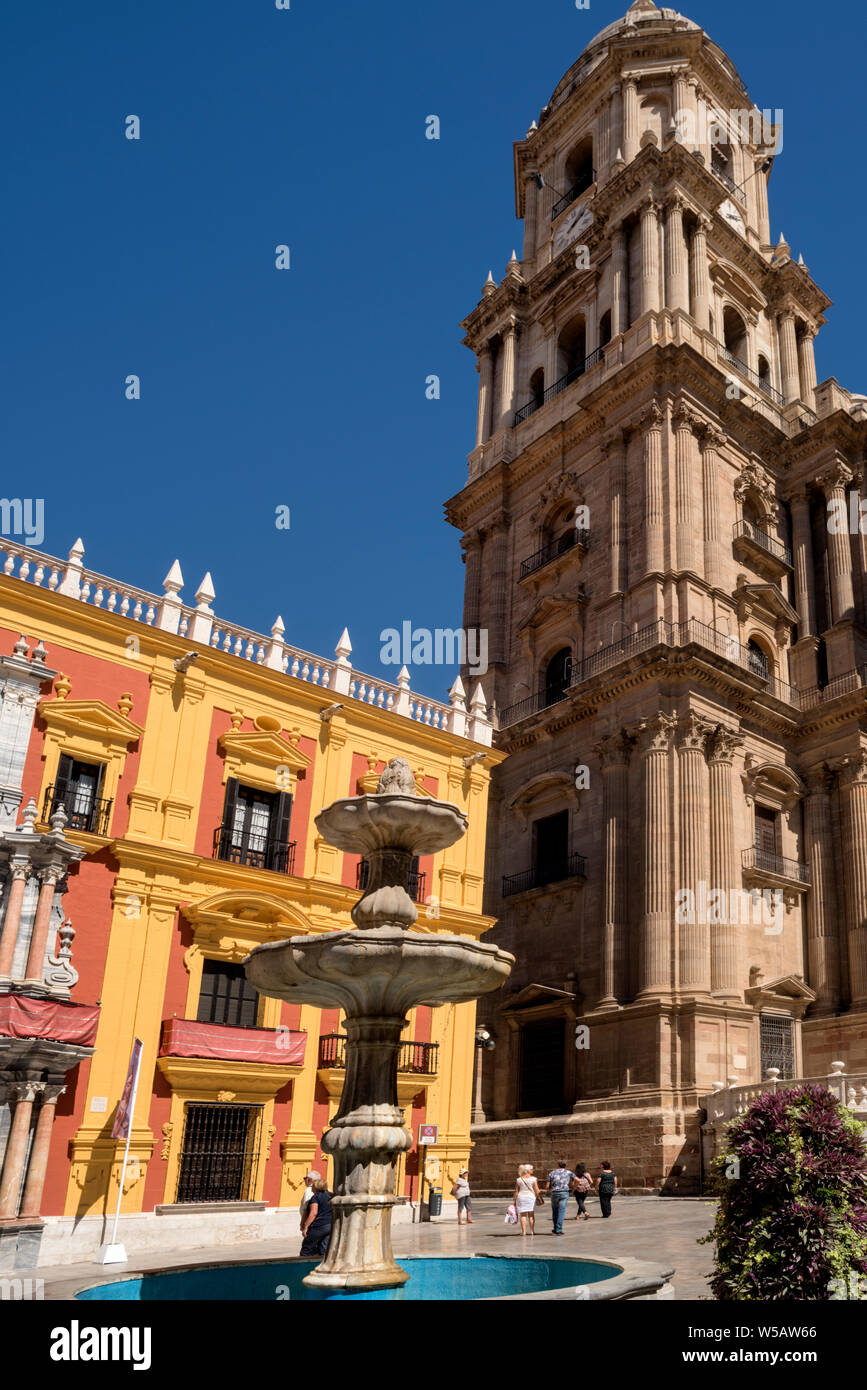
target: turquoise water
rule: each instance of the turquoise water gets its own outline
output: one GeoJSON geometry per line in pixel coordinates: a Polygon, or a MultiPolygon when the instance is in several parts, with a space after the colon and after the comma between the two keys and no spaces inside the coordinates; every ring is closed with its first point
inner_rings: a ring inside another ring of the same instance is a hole
{"type": "Polygon", "coordinates": [[[281,1263],[250,1265],[235,1264],[146,1275],[85,1290],[75,1296],[79,1300],[192,1301],[317,1301],[328,1299],[419,1301],[466,1300],[559,1289],[598,1282],[617,1276],[619,1269],[588,1261],[480,1257],[469,1258],[407,1258],[399,1261],[411,1276],[408,1283],[402,1287],[357,1293],[332,1292],[305,1288],[301,1280],[319,1261],[298,1259],[281,1263]]]}

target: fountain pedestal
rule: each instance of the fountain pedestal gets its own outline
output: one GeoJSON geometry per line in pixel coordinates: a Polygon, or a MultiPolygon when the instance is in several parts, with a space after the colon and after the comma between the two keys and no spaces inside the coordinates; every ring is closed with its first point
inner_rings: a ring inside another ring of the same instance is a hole
{"type": "Polygon", "coordinates": [[[245,962],[247,978],[264,995],[345,1010],[346,1074],[340,1106],[321,1144],[334,1158],[333,1228],[327,1257],[303,1282],[312,1287],[361,1290],[403,1284],[409,1276],[394,1261],[391,1244],[391,1212],[399,1199],[396,1190],[397,1158],[413,1144],[397,1096],[398,1058],[408,1011],[419,1003],[462,1003],[500,986],[510,973],[513,957],[496,947],[458,936],[410,932],[418,914],[407,889],[413,855],[443,849],[464,835],[468,821],[456,806],[416,797],[413,776],[404,761],[396,759],[385,772],[377,794],[338,801],[315,818],[321,835],[339,848],[366,855],[370,867],[367,891],[351,912],[358,929],[297,938],[257,946],[245,962]]]}

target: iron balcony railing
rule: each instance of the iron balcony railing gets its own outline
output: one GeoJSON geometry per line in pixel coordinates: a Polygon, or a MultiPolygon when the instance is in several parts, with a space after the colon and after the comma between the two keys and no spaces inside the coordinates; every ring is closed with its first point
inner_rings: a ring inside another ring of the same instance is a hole
{"type": "Polygon", "coordinates": [[[88,832],[101,835],[107,835],[113,799],[94,799],[85,791],[73,784],[63,786],[53,783],[47,790],[44,798],[42,820],[50,823],[51,816],[62,806],[67,815],[66,829],[88,832]]]}
{"type": "MultiPolygon", "coordinates": [[[[438,1069],[438,1044],[426,1042],[417,1042],[411,1041],[402,1044],[398,1055],[398,1072],[429,1076],[435,1075],[438,1069]]],[[[318,1065],[321,1068],[346,1069],[346,1035],[335,1033],[320,1037],[318,1065]]]]}
{"type": "Polygon", "coordinates": [[[756,526],[748,520],[742,520],[734,524],[733,532],[734,538],[744,537],[752,541],[770,555],[780,560],[790,567],[792,566],[792,553],[789,547],[756,526]]]}
{"type": "Polygon", "coordinates": [[[723,183],[725,187],[737,197],[742,203],[746,203],[746,198],[744,188],[736,183],[728,174],[725,169],[718,160],[712,160],[711,166],[713,174],[723,183]]]}
{"type": "Polygon", "coordinates": [[[566,699],[571,690],[623,661],[659,646],[678,647],[697,645],[738,666],[760,680],[765,691],[776,698],[798,708],[802,707],[800,693],[793,687],[775,676],[757,654],[741,644],[736,637],[719,631],[696,619],[679,624],[660,619],[598,650],[589,657],[574,664],[571,684],[565,687],[548,687],[500,711],[499,726],[502,730],[543,709],[566,699]]]}
{"type": "MultiPolygon", "coordinates": [[[[410,870],[407,890],[410,896],[415,902],[424,903],[426,890],[426,873],[418,870],[410,870]]],[[[366,888],[369,880],[370,865],[366,859],[361,859],[356,868],[356,887],[363,892],[366,888]]]]}
{"type": "Polygon", "coordinates": [[[505,897],[566,881],[576,879],[584,880],[586,876],[586,858],[578,853],[572,853],[561,859],[538,865],[514,875],[502,876],[502,896],[505,897]]]}
{"type": "Polygon", "coordinates": [[[811,884],[811,870],[807,864],[771,853],[756,845],[742,851],[742,863],[744,868],[772,874],[805,884],[811,884]]]}
{"type": "Polygon", "coordinates": [[[830,701],[840,696],[854,692],[867,687],[867,665],[862,665],[835,678],[823,686],[814,686],[800,693],[800,708],[805,710],[830,701]]]}
{"type": "Polygon", "coordinates": [[[732,366],[754,386],[773,401],[780,408],[784,407],[785,399],[781,393],[771,386],[769,382],[752,369],[747,363],[730,352],[727,348],[720,346],[720,354],[727,363],[732,366]]]}
{"type": "Polygon", "coordinates": [[[221,825],[215,830],[212,857],[223,861],[275,872],[294,874],[296,842],[280,844],[242,837],[238,844],[232,826],[221,825]]]}
{"type": "Polygon", "coordinates": [[[568,372],[551,386],[517,411],[514,417],[514,426],[518,425],[555,397],[561,393],[588,370],[604,359],[604,349],[600,347],[584,358],[583,362],[568,372]]]}
{"type": "Polygon", "coordinates": [[[559,555],[566,553],[579,545],[586,549],[590,543],[590,531],[586,528],[575,528],[573,532],[568,533],[559,539],[546,545],[522,562],[520,568],[519,578],[523,579],[544,566],[559,555]]]}
{"type": "Polygon", "coordinates": [[[591,168],[572,186],[568,192],[559,198],[552,208],[551,216],[553,221],[584,192],[596,182],[596,170],[591,168]]]}

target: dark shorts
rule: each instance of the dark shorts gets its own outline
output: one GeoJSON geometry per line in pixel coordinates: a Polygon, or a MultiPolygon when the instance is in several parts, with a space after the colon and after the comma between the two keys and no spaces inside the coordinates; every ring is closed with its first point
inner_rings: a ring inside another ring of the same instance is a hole
{"type": "Polygon", "coordinates": [[[457,1198],[458,1213],[471,1211],[471,1197],[468,1195],[457,1198]]]}

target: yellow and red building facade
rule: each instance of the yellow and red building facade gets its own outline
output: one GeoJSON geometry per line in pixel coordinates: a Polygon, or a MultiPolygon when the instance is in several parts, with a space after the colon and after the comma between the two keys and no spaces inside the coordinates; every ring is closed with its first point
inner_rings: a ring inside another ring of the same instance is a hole
{"type": "MultiPolygon", "coordinates": [[[[188,607],[176,563],[158,597],[88,572],[79,541],[64,563],[22,548],[7,551],[0,596],[0,1270],[92,1258],[107,1238],[118,1195],[124,1144],[111,1135],[135,1038],[143,1044],[118,1236],[132,1252],[289,1235],[298,1229],[298,1205],[308,1169],[331,1175],[319,1142],[340,1097],[344,1057],[340,1013],[258,997],[247,983],[241,962],[258,943],[349,927],[365,865],[319,837],[313,818],[334,799],[373,790],[387,761],[398,755],[410,762],[420,794],[456,803],[470,818],[465,839],[416,867],[417,929],[479,937],[493,922],[481,914],[489,769],[498,761],[480,686],[468,697],[458,680],[446,705],[413,696],[405,669],[394,686],[355,673],[346,632],[329,662],[286,646],[280,618],[268,638],[217,621],[209,575],[188,607]]],[[[400,1188],[411,1204],[420,1200],[423,1172],[449,1187],[468,1159],[476,1005],[415,1008],[409,1020],[399,1073],[400,1100],[415,1144],[401,1164],[400,1188]],[[419,1154],[420,1125],[438,1126],[438,1144],[419,1154]]]]}

